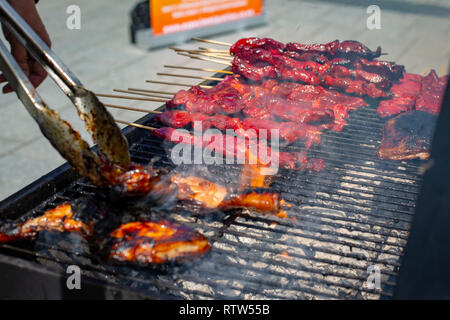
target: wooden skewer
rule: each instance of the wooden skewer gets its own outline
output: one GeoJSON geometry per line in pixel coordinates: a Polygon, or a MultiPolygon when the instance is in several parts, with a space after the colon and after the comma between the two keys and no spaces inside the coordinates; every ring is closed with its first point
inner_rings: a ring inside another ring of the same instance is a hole
{"type": "Polygon", "coordinates": [[[190,39],[196,41],[200,42],[209,43],[218,45],[231,47],[232,45],[232,44],[224,42],[213,40],[204,39],[193,37],[190,39]]]}
{"type": "MultiPolygon", "coordinates": [[[[160,84],[173,85],[177,86],[192,87],[196,85],[186,84],[170,82],[167,82],[151,80],[146,80],[147,83],[153,83],[160,84]]],[[[200,87],[205,88],[212,88],[212,86],[204,85],[200,85],[200,87]]]]}
{"type": "Polygon", "coordinates": [[[216,53],[212,53],[207,55],[214,57],[217,57],[221,59],[229,60],[233,60],[235,58],[229,55],[222,54],[216,53]]]}
{"type": "Polygon", "coordinates": [[[426,67],[422,73],[423,76],[425,76],[425,75],[428,71],[430,68],[428,67],[426,67]]]}
{"type": "Polygon", "coordinates": [[[198,50],[190,50],[175,48],[172,47],[171,49],[172,49],[179,54],[182,53],[186,53],[195,55],[199,55],[209,57],[216,58],[224,60],[231,60],[234,58],[230,56],[225,56],[214,53],[209,53],[198,50]]]}
{"type": "Polygon", "coordinates": [[[201,71],[218,73],[229,74],[233,74],[233,72],[225,70],[220,70],[204,68],[199,68],[189,67],[179,66],[165,65],[163,66],[167,68],[180,69],[197,71],[201,71]]]}
{"type": "Polygon", "coordinates": [[[445,74],[445,66],[443,63],[441,66],[441,76],[444,76],[445,74]]]}
{"type": "MultiPolygon", "coordinates": [[[[122,120],[116,119],[115,120],[116,122],[124,124],[131,126],[148,130],[155,130],[158,128],[152,127],[151,127],[135,123],[122,120]]],[[[321,131],[320,133],[322,133],[321,131]]]]}
{"type": "Polygon", "coordinates": [[[103,104],[107,107],[119,109],[133,111],[148,113],[153,114],[160,114],[163,112],[159,111],[149,110],[145,109],[137,108],[122,106],[107,104],[103,104]]]}
{"type": "Polygon", "coordinates": [[[233,59],[233,57],[226,51],[221,51],[219,50],[215,51],[205,48],[201,49],[201,47],[197,50],[188,50],[193,52],[192,53],[209,55],[211,56],[215,56],[224,58],[233,59]]]}
{"type": "Polygon", "coordinates": [[[198,52],[194,52],[191,54],[199,55],[203,56],[216,58],[224,60],[233,60],[234,58],[228,55],[226,56],[220,54],[212,53],[198,52]]]}
{"type": "Polygon", "coordinates": [[[168,97],[162,95],[152,94],[144,93],[140,92],[136,92],[128,90],[117,89],[113,89],[113,91],[118,92],[132,94],[145,96],[152,97],[168,99],[168,97]]]}
{"type": "Polygon", "coordinates": [[[218,63],[223,65],[232,66],[232,63],[228,61],[222,61],[214,59],[212,59],[204,57],[196,56],[179,52],[178,54],[184,56],[191,57],[189,58],[195,59],[207,61],[218,63]]]}
{"type": "Polygon", "coordinates": [[[128,90],[133,91],[142,92],[155,93],[168,95],[172,96],[176,94],[176,92],[169,92],[161,91],[151,90],[135,88],[128,88],[128,90]]]}
{"type": "Polygon", "coordinates": [[[209,57],[217,58],[225,60],[230,60],[230,61],[234,59],[234,57],[232,57],[229,55],[225,55],[216,53],[200,52],[193,52],[193,54],[198,55],[209,57]]]}
{"type": "Polygon", "coordinates": [[[161,73],[157,73],[157,75],[164,76],[182,77],[184,78],[199,79],[215,81],[222,81],[223,79],[224,78],[210,77],[196,76],[177,74],[161,73]]]}
{"type": "Polygon", "coordinates": [[[215,49],[211,48],[199,47],[199,50],[210,52],[222,53],[230,55],[230,54],[229,50],[223,50],[215,49]]]}
{"type": "Polygon", "coordinates": [[[131,126],[148,130],[156,130],[157,128],[147,126],[131,122],[117,119],[114,120],[118,123],[120,123],[125,124],[131,126]]]}
{"type": "Polygon", "coordinates": [[[130,96],[126,96],[107,94],[95,94],[99,97],[115,98],[122,99],[136,100],[145,101],[163,102],[167,102],[169,100],[165,99],[148,98],[134,97],[130,96]]]}
{"type": "MultiPolygon", "coordinates": [[[[157,128],[146,126],[139,124],[122,120],[115,119],[116,122],[132,126],[148,130],[153,130],[157,129],[157,128]]],[[[128,110],[145,112],[150,113],[160,114],[163,112],[155,111],[151,111],[134,108],[124,107],[120,106],[108,105],[104,105],[106,106],[115,108],[124,109],[128,110]]],[[[309,130],[308,131],[312,133],[322,134],[324,132],[319,131],[309,130]]]]}

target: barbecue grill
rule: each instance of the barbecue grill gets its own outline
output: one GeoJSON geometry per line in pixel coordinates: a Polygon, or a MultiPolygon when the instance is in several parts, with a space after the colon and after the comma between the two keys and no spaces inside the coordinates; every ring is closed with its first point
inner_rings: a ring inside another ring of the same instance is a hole
{"type": "MultiPolygon", "coordinates": [[[[325,132],[322,144],[313,146],[309,153],[326,161],[327,169],[319,173],[304,173],[282,170],[271,187],[292,205],[287,211],[289,218],[285,219],[248,211],[205,217],[186,213],[186,208],[179,206],[171,214],[172,219],[201,232],[210,239],[212,249],[206,256],[195,262],[163,268],[137,268],[109,265],[97,262],[81,244],[74,252],[72,239],[56,238],[58,246],[49,245],[45,238],[52,237],[51,233],[37,238],[33,244],[0,244],[0,298],[146,298],[193,299],[381,299],[394,297],[402,260],[408,241],[423,178],[421,169],[424,162],[415,160],[397,162],[379,160],[376,155],[381,136],[383,122],[376,114],[377,104],[375,100],[370,106],[351,113],[343,132],[325,132]],[[67,268],[71,265],[78,265],[82,271],[82,290],[68,290],[66,286],[67,268]],[[370,280],[380,274],[380,286],[370,280]]],[[[2,202],[0,208],[2,219],[37,215],[64,202],[95,194],[95,188],[87,181],[78,177],[66,163],[2,202]]],[[[172,167],[165,145],[147,131],[128,126],[123,131],[129,142],[132,161],[144,165],[155,160],[155,166],[172,167]]],[[[208,167],[209,174],[227,179],[240,171],[233,164],[208,167]]],[[[158,127],[152,115],[147,115],[136,122],[147,126],[158,127]]],[[[294,143],[280,151],[301,151],[302,147],[294,143]]],[[[217,83],[209,81],[203,84],[212,85],[217,83]]],[[[402,281],[408,283],[406,274],[402,281]]]]}

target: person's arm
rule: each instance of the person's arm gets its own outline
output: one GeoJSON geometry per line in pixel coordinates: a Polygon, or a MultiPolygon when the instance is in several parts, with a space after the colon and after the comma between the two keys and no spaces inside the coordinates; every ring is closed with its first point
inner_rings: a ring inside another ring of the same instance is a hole
{"type": "MultiPolygon", "coordinates": [[[[46,77],[47,74],[40,64],[38,64],[6,27],[2,26],[3,32],[7,41],[10,43],[11,49],[11,53],[30,80],[35,87],[39,86],[46,77]]],[[[10,4],[40,37],[47,45],[51,46],[50,38],[42,21],[37,10],[34,0],[7,0],[10,4]]],[[[3,86],[3,93],[8,93],[13,91],[9,85],[3,86]]],[[[0,75],[0,83],[7,82],[6,78],[2,75],[0,75]]]]}

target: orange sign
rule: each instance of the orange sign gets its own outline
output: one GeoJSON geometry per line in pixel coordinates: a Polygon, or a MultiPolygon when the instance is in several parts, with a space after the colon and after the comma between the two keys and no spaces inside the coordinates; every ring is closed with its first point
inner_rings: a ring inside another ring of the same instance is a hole
{"type": "Polygon", "coordinates": [[[253,17],[261,14],[263,7],[263,0],[150,0],[151,23],[154,36],[185,31],[238,20],[253,17]]]}

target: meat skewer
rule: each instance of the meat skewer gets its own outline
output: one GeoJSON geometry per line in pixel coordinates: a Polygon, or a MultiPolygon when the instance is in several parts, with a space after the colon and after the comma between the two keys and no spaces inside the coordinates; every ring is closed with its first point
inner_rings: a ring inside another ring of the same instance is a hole
{"type": "Polygon", "coordinates": [[[182,108],[190,112],[199,112],[210,115],[215,114],[233,114],[241,112],[246,116],[262,120],[277,120],[276,118],[296,122],[300,124],[304,123],[321,121],[329,123],[336,119],[336,130],[341,130],[344,125],[347,111],[356,109],[367,105],[362,98],[347,96],[336,91],[332,91],[319,87],[289,82],[279,84],[276,80],[266,80],[259,85],[248,84],[240,76],[227,77],[214,88],[205,90],[197,87],[193,87],[186,91],[181,89],[172,100],[166,103],[167,109],[175,109],[182,108]]]}
{"type": "Polygon", "coordinates": [[[304,170],[321,171],[325,166],[322,159],[308,159],[305,152],[296,152],[292,153],[284,152],[276,152],[266,145],[259,142],[255,148],[257,153],[248,146],[248,140],[243,139],[236,137],[219,134],[209,134],[198,137],[194,136],[187,132],[177,130],[170,127],[164,127],[150,131],[153,135],[166,140],[177,144],[180,143],[195,147],[207,149],[212,152],[218,153],[227,158],[236,160],[244,163],[249,160],[264,165],[270,165],[274,159],[278,160],[280,167],[287,169],[304,170]]]}
{"type": "Polygon", "coordinates": [[[206,130],[212,127],[222,130],[233,130],[238,135],[244,138],[254,139],[258,139],[263,129],[266,134],[263,138],[270,139],[271,130],[277,130],[281,138],[290,143],[300,140],[306,140],[305,144],[306,148],[310,148],[313,143],[319,144],[321,140],[320,137],[321,132],[314,130],[313,126],[306,125],[293,122],[278,122],[271,120],[263,120],[248,118],[242,120],[238,118],[233,118],[220,114],[211,116],[200,113],[190,113],[186,111],[178,110],[169,110],[155,116],[155,120],[174,128],[183,128],[189,125],[194,125],[195,122],[199,122],[202,126],[202,130],[206,130]]]}
{"type": "Polygon", "coordinates": [[[363,57],[369,59],[378,58],[381,54],[381,47],[378,47],[376,51],[372,51],[360,42],[349,40],[340,42],[337,40],[324,44],[310,44],[290,43],[284,44],[269,38],[243,38],[230,47],[230,53],[235,56],[238,52],[238,51],[244,48],[259,49],[287,51],[291,51],[299,53],[312,52],[323,54],[330,56],[338,57],[345,56],[345,57],[354,56],[363,57]]]}
{"type": "Polygon", "coordinates": [[[272,39],[245,38],[238,41],[229,49],[234,58],[232,65],[232,71],[254,81],[260,81],[265,78],[270,78],[294,81],[299,81],[306,84],[318,85],[320,84],[341,89],[348,93],[377,98],[386,96],[384,90],[390,86],[390,81],[399,79],[404,71],[403,67],[390,62],[373,60],[382,54],[380,46],[375,52],[358,42],[354,41],[334,41],[327,44],[313,45],[306,45],[295,43],[289,43],[285,45],[272,39]]]}
{"type": "MultiPolygon", "coordinates": [[[[348,93],[376,98],[388,96],[384,90],[390,86],[390,80],[386,77],[375,73],[371,73],[363,70],[353,71],[343,66],[338,66],[330,64],[322,65],[312,61],[306,61],[302,62],[283,56],[275,56],[271,53],[265,55],[256,56],[258,60],[252,61],[246,60],[239,56],[235,56],[232,67],[232,71],[254,81],[261,81],[265,78],[271,78],[292,81],[298,81],[302,83],[314,85],[323,85],[336,88],[341,89],[348,93]]],[[[254,59],[256,58],[255,54],[248,54],[254,59]]]]}

